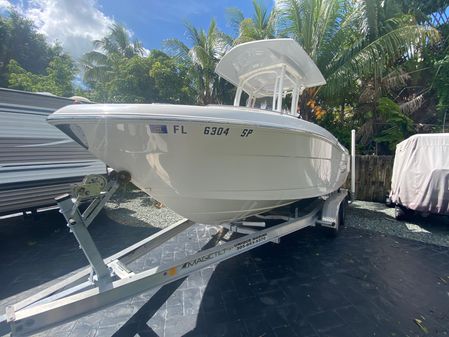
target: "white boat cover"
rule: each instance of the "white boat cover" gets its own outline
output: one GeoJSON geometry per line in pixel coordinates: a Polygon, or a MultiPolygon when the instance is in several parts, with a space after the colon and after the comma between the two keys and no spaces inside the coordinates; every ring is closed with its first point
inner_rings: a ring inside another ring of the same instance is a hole
{"type": "Polygon", "coordinates": [[[303,88],[313,87],[317,86],[324,85],[326,82],[319,69],[308,55],[298,43],[292,39],[274,39],[270,40],[261,40],[240,44],[231,49],[220,61],[217,66],[215,71],[217,74],[237,87],[241,87],[247,93],[257,98],[273,96],[276,80],[280,76],[282,69],[282,65],[286,66],[286,75],[282,85],[282,92],[291,92],[298,83],[303,88]]]}
{"type": "Polygon", "coordinates": [[[390,197],[393,202],[404,206],[415,211],[439,214],[449,214],[449,133],[441,133],[439,134],[421,134],[415,135],[403,141],[397,145],[393,169],[390,197]]]}

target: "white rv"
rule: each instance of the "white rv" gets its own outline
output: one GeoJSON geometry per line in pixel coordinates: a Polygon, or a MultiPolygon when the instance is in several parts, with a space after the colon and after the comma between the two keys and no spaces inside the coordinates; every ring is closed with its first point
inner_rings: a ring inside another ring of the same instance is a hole
{"type": "Polygon", "coordinates": [[[89,174],[106,174],[105,164],[95,158],[82,147],[56,128],[50,125],[46,121],[47,116],[59,108],[76,103],[75,99],[64,98],[46,94],[39,94],[8,89],[0,88],[0,214],[37,209],[55,204],[54,197],[69,191],[72,184],[81,181],[83,177],[89,174]]]}

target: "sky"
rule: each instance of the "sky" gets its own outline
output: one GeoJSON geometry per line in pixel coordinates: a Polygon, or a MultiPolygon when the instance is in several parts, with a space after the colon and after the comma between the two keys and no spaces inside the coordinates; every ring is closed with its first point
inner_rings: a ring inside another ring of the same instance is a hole
{"type": "MultiPolygon", "coordinates": [[[[92,40],[100,39],[108,33],[108,27],[115,22],[123,24],[131,34],[133,38],[140,40],[147,50],[163,48],[162,40],[173,38],[178,38],[187,43],[184,24],[188,22],[199,28],[207,29],[211,19],[215,18],[219,28],[227,33],[231,34],[233,30],[229,26],[226,19],[226,9],[230,7],[239,7],[247,17],[252,15],[252,0],[117,0],[0,0],[0,13],[4,12],[7,7],[12,6],[21,13],[33,21],[40,33],[44,34],[50,43],[59,42],[70,55],[77,59],[86,52],[92,49],[92,40]]],[[[273,0],[265,0],[264,3],[269,7],[273,5],[273,0]]]]}

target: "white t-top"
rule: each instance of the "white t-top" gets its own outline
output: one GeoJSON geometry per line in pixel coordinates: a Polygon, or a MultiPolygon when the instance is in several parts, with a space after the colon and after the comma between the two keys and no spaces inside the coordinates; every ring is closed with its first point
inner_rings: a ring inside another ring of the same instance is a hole
{"type": "Polygon", "coordinates": [[[272,39],[270,40],[262,40],[245,43],[238,45],[231,49],[220,61],[215,70],[217,74],[237,87],[241,87],[247,93],[257,98],[264,97],[273,96],[276,80],[281,74],[283,66],[285,67],[285,76],[282,85],[282,92],[288,92],[293,90],[296,86],[304,88],[319,86],[326,83],[325,79],[316,65],[299,44],[294,39],[272,39]]]}

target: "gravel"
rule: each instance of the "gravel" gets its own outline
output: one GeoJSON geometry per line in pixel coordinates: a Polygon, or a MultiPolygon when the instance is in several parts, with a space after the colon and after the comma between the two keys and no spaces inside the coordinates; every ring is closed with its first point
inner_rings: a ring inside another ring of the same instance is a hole
{"type": "Polygon", "coordinates": [[[107,215],[116,222],[129,226],[140,227],[151,227],[164,228],[184,218],[166,207],[157,208],[157,202],[146,194],[138,190],[131,190],[129,191],[120,191],[116,193],[115,198],[108,203],[105,208],[107,215]]]}
{"type": "MultiPolygon", "coordinates": [[[[371,202],[356,201],[348,207],[345,222],[347,226],[356,228],[378,232],[385,234],[432,244],[449,247],[449,217],[437,216],[431,216],[424,218],[418,215],[410,217],[405,221],[397,221],[394,217],[394,208],[389,208],[383,204],[371,202]]],[[[116,193],[116,198],[106,205],[106,211],[109,217],[122,224],[130,226],[143,227],[151,227],[164,228],[182,219],[182,217],[166,207],[159,208],[156,201],[143,192],[136,190],[129,190],[116,193]]]]}
{"type": "Polygon", "coordinates": [[[409,216],[406,221],[397,221],[394,217],[394,208],[389,208],[383,204],[371,202],[356,201],[347,208],[346,226],[362,229],[378,232],[385,234],[427,243],[449,247],[449,216],[442,216],[432,215],[425,218],[418,215],[409,216]]]}

